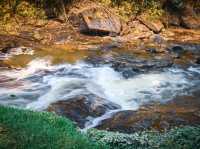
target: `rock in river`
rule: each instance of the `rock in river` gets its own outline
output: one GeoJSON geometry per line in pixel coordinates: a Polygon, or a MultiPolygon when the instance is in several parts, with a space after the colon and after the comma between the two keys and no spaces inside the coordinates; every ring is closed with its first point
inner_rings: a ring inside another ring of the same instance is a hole
{"type": "Polygon", "coordinates": [[[177,97],[173,100],[165,104],[159,104],[153,103],[155,104],[147,105],[142,107],[137,111],[122,111],[117,113],[113,115],[113,117],[105,120],[98,126],[96,127],[99,129],[122,132],[125,133],[133,133],[138,131],[149,130],[162,130],[169,129],[176,126],[191,125],[196,125],[200,124],[200,120],[199,111],[200,110],[198,97],[188,96],[181,96],[177,97]]]}
{"type": "Polygon", "coordinates": [[[105,114],[105,112],[109,110],[113,110],[119,108],[119,106],[106,100],[91,94],[89,95],[80,95],[76,97],[71,98],[66,100],[59,101],[50,105],[47,110],[51,112],[54,112],[59,115],[64,116],[76,122],[79,127],[84,128],[85,124],[92,118],[98,117],[104,114],[105,114]]]}
{"type": "Polygon", "coordinates": [[[120,56],[106,57],[89,57],[87,60],[87,62],[91,63],[96,66],[103,64],[108,64],[116,71],[121,73],[125,78],[129,78],[132,77],[137,74],[149,72],[158,70],[169,67],[173,65],[173,60],[169,58],[166,57],[149,59],[145,59],[134,56],[129,55],[125,54],[121,54],[120,56]]]}

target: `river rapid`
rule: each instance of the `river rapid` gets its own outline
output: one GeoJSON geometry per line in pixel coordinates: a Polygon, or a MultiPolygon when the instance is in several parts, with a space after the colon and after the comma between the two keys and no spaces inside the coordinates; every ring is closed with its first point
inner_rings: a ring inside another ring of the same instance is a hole
{"type": "MultiPolygon", "coordinates": [[[[100,105],[105,103],[115,105],[114,109],[108,107],[103,114],[94,117],[90,117],[84,124],[84,129],[95,127],[100,124],[102,120],[110,118],[116,112],[129,110],[136,111],[146,104],[153,103],[159,103],[164,104],[178,96],[192,95],[193,92],[200,91],[200,66],[196,64],[187,65],[187,67],[180,67],[176,65],[171,65],[162,69],[140,72],[132,70],[135,74],[128,77],[125,77],[121,71],[118,71],[113,67],[112,62],[98,64],[97,66],[89,61],[82,59],[76,60],[72,63],[68,61],[64,60],[55,63],[52,55],[39,57],[35,55],[33,51],[29,53],[19,53],[18,56],[7,56],[7,59],[15,59],[19,61],[21,55],[31,55],[29,61],[22,67],[9,69],[7,68],[0,68],[0,105],[11,106],[38,111],[46,111],[51,104],[61,101],[66,101],[69,99],[75,98],[80,95],[88,96],[89,95],[93,95],[99,97],[95,104],[100,105]],[[104,99],[102,101],[98,99],[104,99]]],[[[97,100],[95,98],[90,100],[97,100]]]]}

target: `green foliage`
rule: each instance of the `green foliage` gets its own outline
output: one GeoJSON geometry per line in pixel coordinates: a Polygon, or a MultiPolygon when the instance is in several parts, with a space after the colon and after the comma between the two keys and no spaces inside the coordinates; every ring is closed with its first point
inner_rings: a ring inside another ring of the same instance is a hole
{"type": "Polygon", "coordinates": [[[81,133],[77,131],[72,122],[64,118],[59,117],[53,114],[47,113],[46,112],[38,113],[30,111],[19,110],[11,108],[0,107],[0,148],[3,149],[91,149],[106,148],[94,143],[86,137],[81,134],[81,133]]]}
{"type": "Polygon", "coordinates": [[[7,0],[3,1],[1,0],[0,3],[0,16],[1,22],[3,22],[5,24],[9,21],[13,19],[14,18],[22,17],[30,19],[44,19],[46,18],[44,10],[35,6],[35,4],[30,3],[24,0],[7,0]]]}
{"type": "Polygon", "coordinates": [[[35,6],[34,5],[24,1],[20,3],[19,3],[16,9],[16,14],[23,17],[28,17],[30,19],[35,19],[39,18],[40,19],[44,19],[46,18],[45,13],[42,9],[40,9],[35,6]]]}
{"type": "Polygon", "coordinates": [[[164,10],[162,8],[160,3],[158,2],[152,1],[152,2],[148,4],[146,9],[143,11],[147,14],[148,14],[149,19],[159,19],[163,16],[164,12],[164,10]]]}
{"type": "Polygon", "coordinates": [[[92,139],[100,143],[105,144],[110,146],[110,148],[117,149],[173,149],[199,149],[200,147],[200,126],[196,127],[195,127],[185,126],[187,127],[177,128],[173,129],[168,132],[163,133],[155,132],[142,132],[131,134],[116,133],[114,132],[101,131],[93,129],[89,130],[87,134],[92,139]]]}
{"type": "Polygon", "coordinates": [[[108,6],[111,6],[112,8],[116,8],[117,12],[124,20],[128,20],[129,17],[133,15],[138,15],[142,13],[146,12],[151,19],[154,18],[158,19],[159,18],[163,15],[163,10],[161,6],[160,1],[156,0],[121,0],[98,0],[102,3],[108,6]]]}

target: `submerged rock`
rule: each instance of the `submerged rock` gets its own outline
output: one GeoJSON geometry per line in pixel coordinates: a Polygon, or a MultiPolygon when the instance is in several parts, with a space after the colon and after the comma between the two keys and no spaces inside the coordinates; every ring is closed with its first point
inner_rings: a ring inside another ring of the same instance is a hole
{"type": "Polygon", "coordinates": [[[116,35],[120,33],[121,29],[121,23],[118,17],[116,16],[107,9],[103,7],[97,6],[91,6],[78,11],[78,12],[72,14],[70,18],[71,22],[77,26],[78,26],[80,31],[84,33],[96,35],[107,35],[112,34],[112,35],[116,34],[116,35]]]}
{"type": "Polygon", "coordinates": [[[91,95],[80,95],[76,97],[65,100],[59,101],[50,105],[47,110],[51,112],[54,112],[59,115],[64,116],[76,122],[79,127],[84,128],[85,124],[92,118],[98,117],[104,114],[109,110],[113,110],[119,108],[119,106],[108,101],[102,98],[89,94],[91,95]]]}

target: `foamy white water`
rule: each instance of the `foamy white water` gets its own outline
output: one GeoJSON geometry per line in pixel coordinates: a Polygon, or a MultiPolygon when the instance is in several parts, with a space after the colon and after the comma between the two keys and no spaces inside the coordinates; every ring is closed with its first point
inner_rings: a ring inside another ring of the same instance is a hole
{"type": "Polygon", "coordinates": [[[46,59],[36,59],[32,61],[27,65],[27,67],[25,68],[20,70],[4,71],[0,72],[0,75],[4,75],[12,78],[21,79],[28,77],[41,70],[49,70],[54,68],[50,66],[52,65],[51,64],[50,60],[46,59]]]}
{"type": "Polygon", "coordinates": [[[84,132],[85,132],[89,129],[93,128],[97,126],[104,120],[110,118],[116,113],[120,111],[124,111],[121,109],[117,109],[119,110],[113,110],[109,111],[103,115],[99,117],[95,118],[94,119],[90,121],[85,124],[85,128],[81,130],[84,132]]]}
{"type": "MultiPolygon", "coordinates": [[[[195,85],[199,87],[199,67],[190,67],[189,69],[185,70],[174,68],[164,70],[166,71],[143,74],[138,75],[132,78],[128,79],[123,78],[120,73],[116,72],[110,66],[94,67],[91,65],[79,62],[79,63],[73,65],[67,64],[52,66],[49,60],[45,59],[36,59],[29,63],[26,68],[20,70],[4,71],[0,72],[0,76],[3,75],[9,78],[14,78],[10,83],[20,81],[22,85],[18,85],[14,88],[9,88],[8,85],[4,85],[0,84],[0,104],[15,106],[36,110],[45,110],[50,104],[60,100],[66,100],[72,97],[79,95],[87,94],[91,93],[117,104],[122,108],[117,110],[136,110],[142,105],[152,101],[166,102],[174,97],[175,95],[188,94],[191,88],[195,85]]],[[[108,113],[95,120],[88,127],[94,126],[103,119],[107,118],[110,114],[108,113]]]]}
{"type": "MultiPolygon", "coordinates": [[[[160,100],[168,100],[173,97],[176,93],[170,93],[170,96],[168,97],[163,98],[163,94],[166,92],[175,92],[184,89],[185,85],[186,83],[187,85],[187,81],[184,77],[183,74],[178,74],[170,72],[155,73],[143,74],[137,76],[133,78],[127,79],[122,78],[118,72],[115,72],[112,68],[106,67],[102,67],[104,68],[97,68],[92,71],[93,75],[92,82],[97,85],[99,86],[99,87],[103,92],[106,97],[106,99],[108,99],[115,103],[119,104],[122,108],[128,110],[135,109],[139,108],[140,105],[151,100],[155,100],[153,101],[160,100]]],[[[88,88],[92,93],[93,91],[93,86],[88,88]]],[[[94,84],[90,84],[88,85],[92,85],[94,84]]]]}

